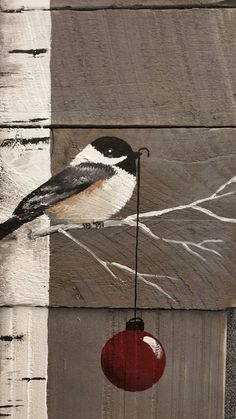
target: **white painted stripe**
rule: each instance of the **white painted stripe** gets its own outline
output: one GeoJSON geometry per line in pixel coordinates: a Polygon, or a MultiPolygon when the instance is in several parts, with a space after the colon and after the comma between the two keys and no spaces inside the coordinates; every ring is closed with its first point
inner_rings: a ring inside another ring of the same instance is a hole
{"type": "MultiPolygon", "coordinates": [[[[45,216],[27,225],[22,227],[13,235],[0,241],[0,305],[28,305],[47,306],[49,297],[48,295],[49,281],[49,239],[45,238],[33,241],[28,239],[28,234],[29,228],[49,226],[49,219],[45,216]]],[[[0,173],[1,177],[0,182],[1,198],[0,205],[0,221],[4,221],[9,217],[16,206],[22,198],[50,177],[50,145],[49,136],[50,134],[48,129],[30,129],[18,130],[14,129],[8,130],[4,129],[0,131],[0,142],[2,142],[0,149],[1,166],[0,173]],[[28,139],[29,143],[24,144],[28,139]],[[35,144],[29,141],[36,141],[35,144]]]]}
{"type": "MultiPolygon", "coordinates": [[[[0,241],[0,333],[0,402],[0,406],[6,406],[0,414],[10,414],[12,419],[47,419],[47,396],[46,392],[47,378],[48,330],[49,280],[49,238],[31,241],[26,236],[28,227],[24,226],[11,236],[0,241]]],[[[6,88],[1,89],[0,123],[10,125],[42,125],[51,123],[51,87],[50,66],[51,22],[50,12],[35,11],[24,13],[0,13],[0,22],[3,47],[1,53],[1,72],[4,73],[2,80],[6,88]],[[34,56],[29,50],[46,49],[43,53],[34,56]]],[[[0,130],[0,210],[0,222],[8,218],[21,198],[49,178],[51,174],[50,165],[50,133],[48,129],[20,129],[10,128],[0,130]]],[[[24,1],[7,0],[0,3],[1,7],[14,8],[24,6],[24,1]]],[[[46,216],[31,223],[31,227],[47,227],[50,223],[46,216]]],[[[49,8],[51,2],[40,0],[40,7],[44,3],[45,8],[49,8]]],[[[35,1],[28,1],[28,6],[35,6],[35,1]]]]}
{"type": "Polygon", "coordinates": [[[1,353],[0,364],[1,377],[0,394],[0,406],[8,406],[0,410],[1,414],[9,414],[12,419],[47,419],[46,393],[47,379],[47,328],[48,308],[24,307],[5,307],[0,309],[0,349],[1,353]]]}
{"type": "Polygon", "coordinates": [[[2,0],[0,2],[0,6],[2,10],[6,11],[7,10],[19,10],[35,9],[33,10],[42,9],[49,9],[50,7],[50,0],[2,0]]]}
{"type": "Polygon", "coordinates": [[[13,125],[25,124],[32,125],[37,119],[39,124],[50,124],[50,51],[51,19],[50,12],[38,11],[31,11],[26,13],[0,13],[1,41],[1,86],[0,123],[4,124],[13,125]]]}

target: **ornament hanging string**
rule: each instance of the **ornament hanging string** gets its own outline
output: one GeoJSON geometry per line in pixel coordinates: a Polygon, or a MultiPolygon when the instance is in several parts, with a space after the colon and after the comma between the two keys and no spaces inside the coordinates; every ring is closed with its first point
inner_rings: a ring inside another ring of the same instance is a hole
{"type": "Polygon", "coordinates": [[[138,288],[138,258],[139,236],[139,226],[140,204],[140,190],[141,168],[141,161],[142,151],[146,151],[148,157],[150,156],[150,152],[148,148],[144,147],[141,147],[138,151],[140,154],[138,158],[137,173],[137,191],[136,212],[137,215],[136,220],[136,233],[135,254],[135,275],[134,279],[135,283],[134,288],[134,322],[137,318],[137,310],[138,288]]]}

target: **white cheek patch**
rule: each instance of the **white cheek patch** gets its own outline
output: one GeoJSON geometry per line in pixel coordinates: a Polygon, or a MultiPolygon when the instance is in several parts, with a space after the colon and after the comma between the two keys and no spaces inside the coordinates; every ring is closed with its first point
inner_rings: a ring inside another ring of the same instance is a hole
{"type": "Polygon", "coordinates": [[[97,163],[101,163],[107,165],[115,165],[125,160],[128,157],[126,156],[127,155],[116,158],[112,158],[106,157],[92,146],[90,143],[89,145],[84,148],[81,152],[77,154],[75,158],[71,161],[70,165],[73,166],[83,163],[88,162],[97,163]]]}

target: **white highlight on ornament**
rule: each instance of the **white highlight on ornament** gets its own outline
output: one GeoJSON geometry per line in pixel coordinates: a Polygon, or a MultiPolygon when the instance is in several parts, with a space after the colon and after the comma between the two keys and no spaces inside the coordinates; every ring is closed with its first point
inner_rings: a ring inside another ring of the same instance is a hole
{"type": "Polygon", "coordinates": [[[156,357],[159,359],[162,357],[163,353],[163,351],[160,344],[153,338],[149,336],[145,336],[144,338],[143,336],[143,341],[150,346],[156,357]]]}

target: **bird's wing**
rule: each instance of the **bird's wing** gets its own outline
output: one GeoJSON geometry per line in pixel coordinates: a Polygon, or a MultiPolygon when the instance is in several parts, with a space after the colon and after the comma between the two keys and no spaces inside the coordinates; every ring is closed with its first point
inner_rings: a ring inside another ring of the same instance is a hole
{"type": "Polygon", "coordinates": [[[115,172],[112,166],[105,165],[98,163],[92,163],[86,162],[76,166],[69,166],[59,173],[53,176],[46,182],[32,192],[23,199],[16,208],[13,214],[23,221],[26,222],[34,219],[43,214],[46,209],[63,200],[73,195],[81,192],[97,182],[103,180],[109,179],[115,172]]]}

